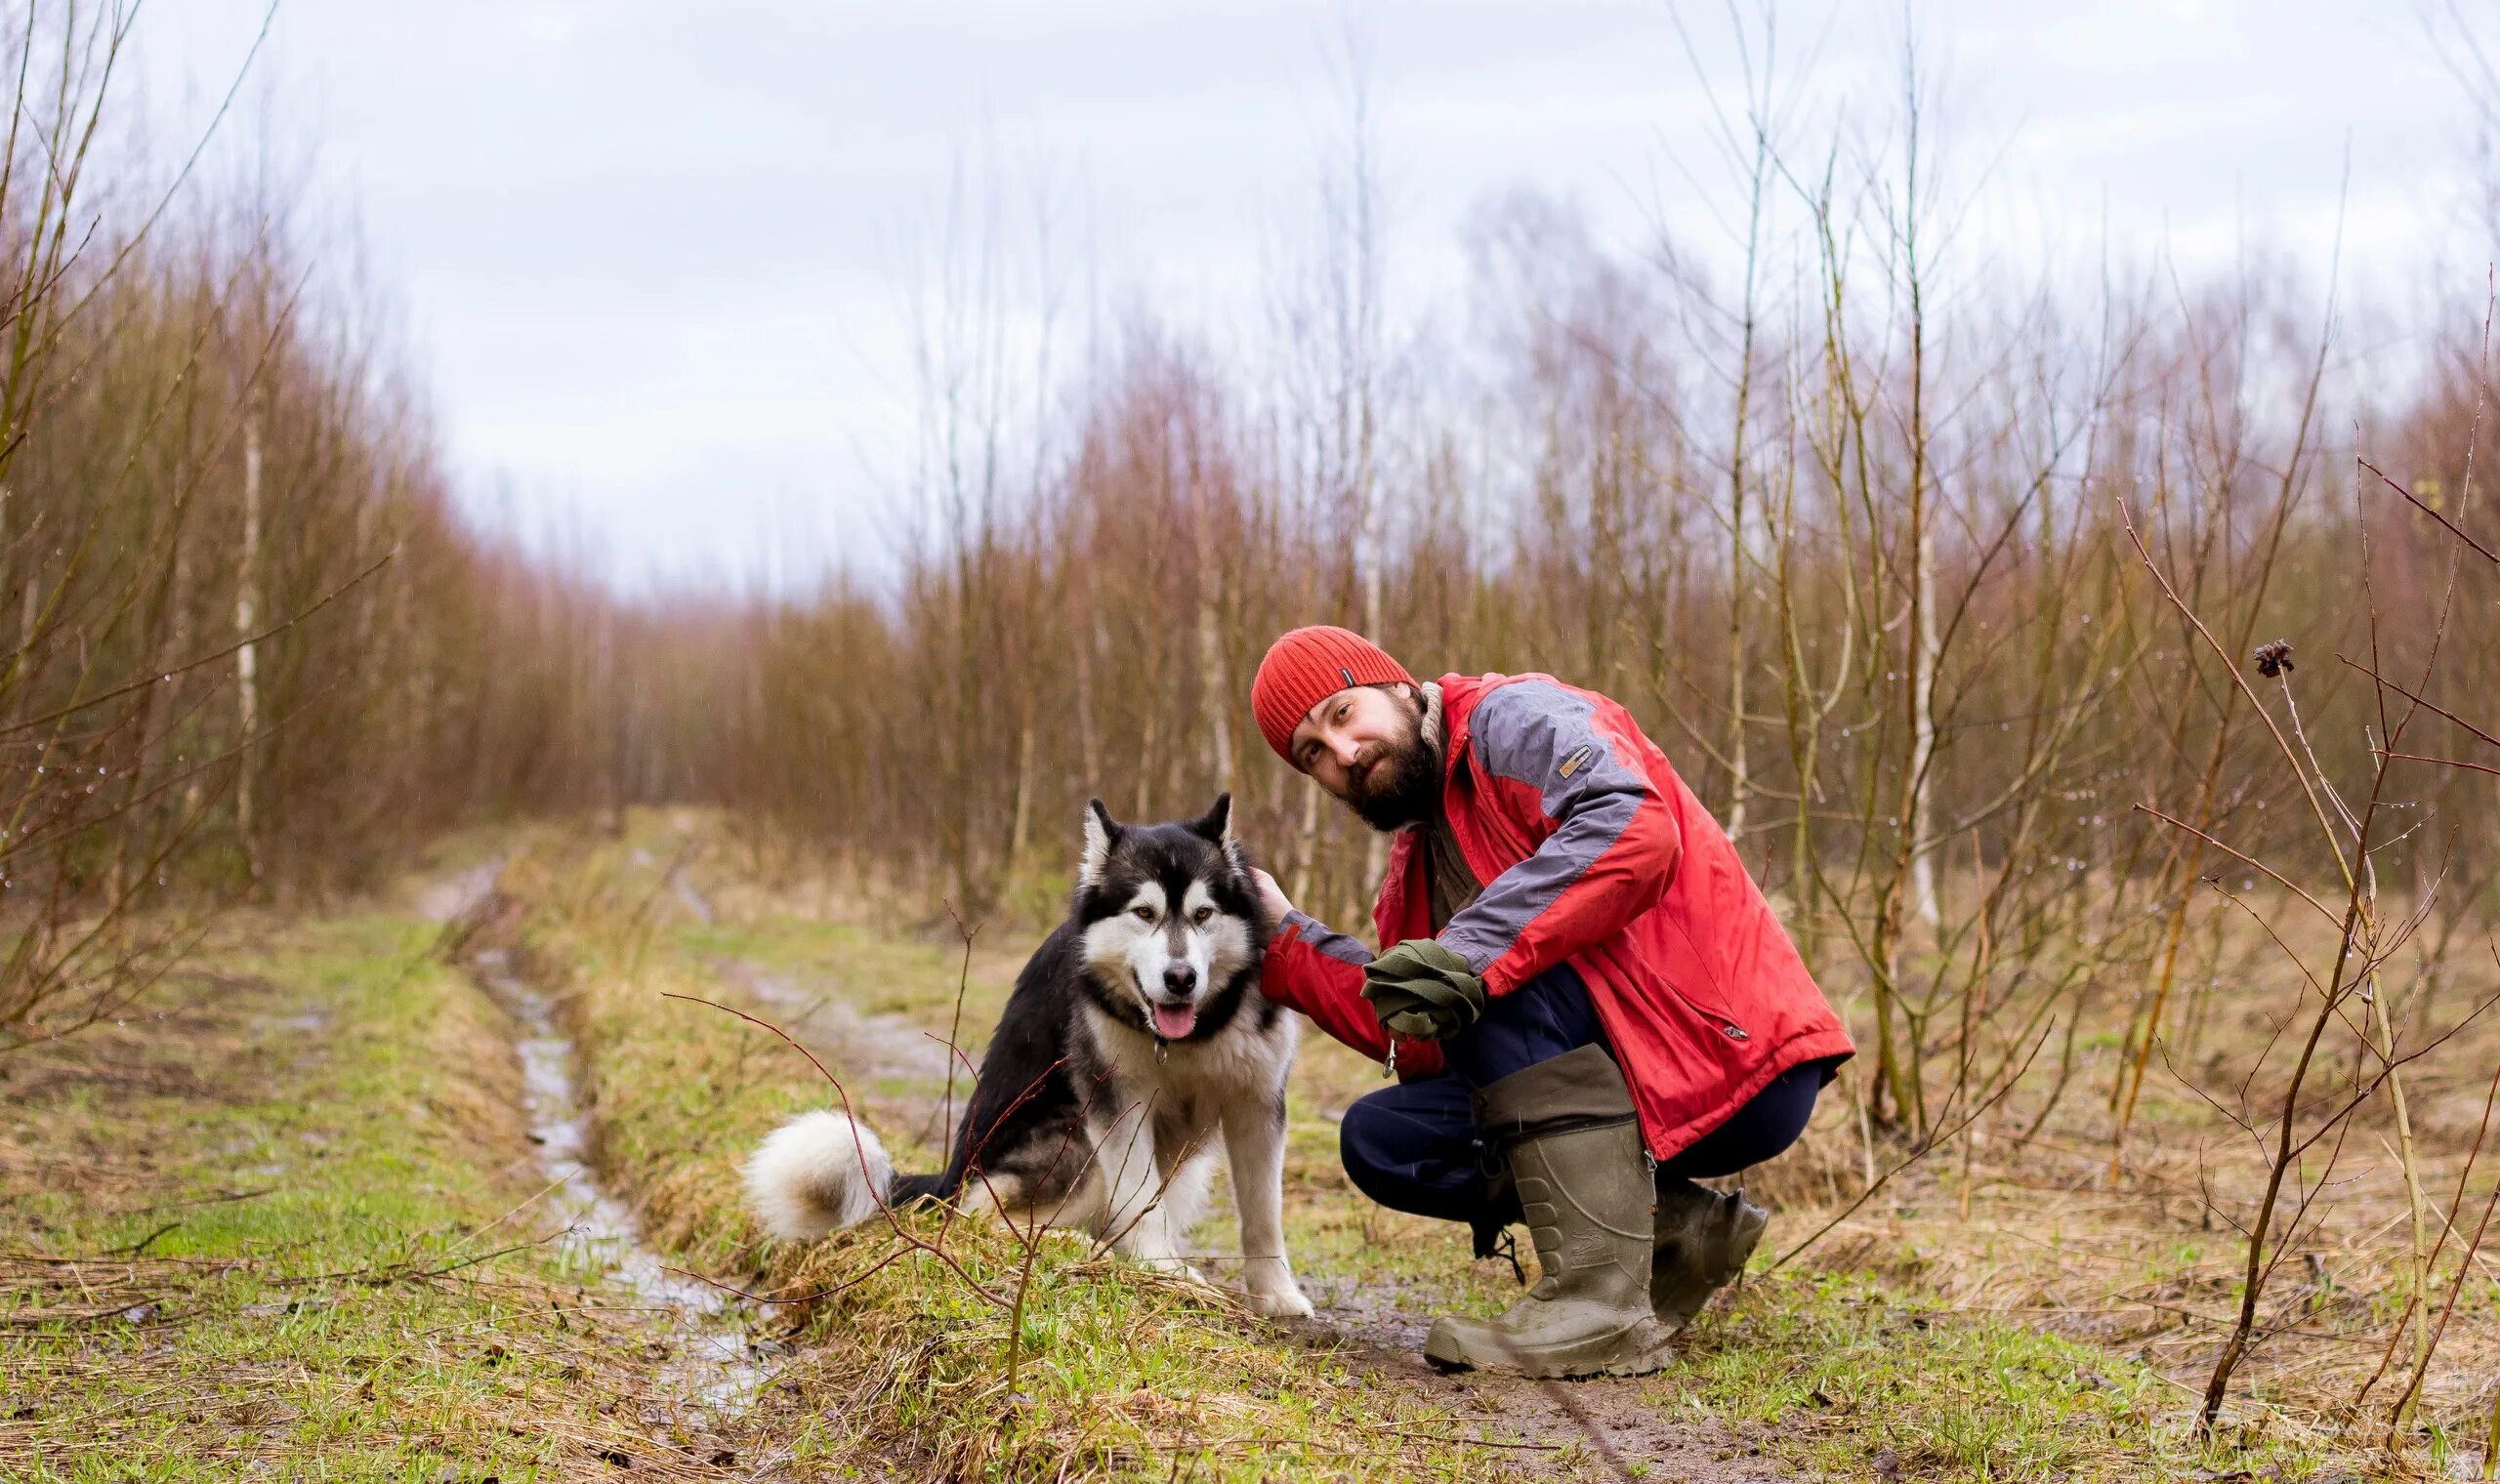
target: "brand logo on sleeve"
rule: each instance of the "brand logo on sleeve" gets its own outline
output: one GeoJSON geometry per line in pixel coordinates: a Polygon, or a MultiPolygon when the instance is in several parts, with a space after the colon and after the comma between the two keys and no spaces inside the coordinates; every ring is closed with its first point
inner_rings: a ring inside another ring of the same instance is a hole
{"type": "Polygon", "coordinates": [[[1559,775],[1567,780],[1592,761],[1596,751],[1594,746],[1584,745],[1571,753],[1559,766],[1559,775]]]}

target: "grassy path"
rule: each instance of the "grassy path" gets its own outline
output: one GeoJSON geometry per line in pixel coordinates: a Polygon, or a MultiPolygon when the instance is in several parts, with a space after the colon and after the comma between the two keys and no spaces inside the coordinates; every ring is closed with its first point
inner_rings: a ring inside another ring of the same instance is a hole
{"type": "Polygon", "coordinates": [[[431,926],[377,916],[274,931],[261,924],[143,1016],[11,1061],[0,1076],[0,1477],[41,1479],[568,1477],[617,1457],[663,1476],[726,1476],[710,1460],[737,1447],[681,1427],[636,1362],[642,1325],[592,1273],[567,1269],[526,1218],[531,1170],[505,1030],[494,1007],[430,958],[431,926]]]}

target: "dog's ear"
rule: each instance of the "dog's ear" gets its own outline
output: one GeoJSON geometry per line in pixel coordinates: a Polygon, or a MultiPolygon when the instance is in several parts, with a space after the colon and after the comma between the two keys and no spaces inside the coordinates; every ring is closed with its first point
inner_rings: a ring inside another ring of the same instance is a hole
{"type": "Polygon", "coordinates": [[[1190,829],[1204,838],[1220,844],[1229,839],[1230,834],[1231,796],[1228,791],[1219,795],[1206,814],[1191,823],[1190,829]]]}
{"type": "Polygon", "coordinates": [[[1247,858],[1237,838],[1231,831],[1232,804],[1231,794],[1226,792],[1220,794],[1206,814],[1188,826],[1193,832],[1218,845],[1235,872],[1246,876],[1248,869],[1247,858]]]}
{"type": "Polygon", "coordinates": [[[1107,867],[1108,857],[1124,828],[1109,815],[1101,799],[1089,799],[1084,815],[1084,844],[1078,874],[1080,887],[1091,887],[1099,883],[1107,867]]]}

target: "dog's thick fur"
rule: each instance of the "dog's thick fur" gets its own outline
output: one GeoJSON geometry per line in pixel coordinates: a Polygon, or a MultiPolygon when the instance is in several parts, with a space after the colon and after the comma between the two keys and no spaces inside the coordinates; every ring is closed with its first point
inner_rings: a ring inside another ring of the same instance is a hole
{"type": "Polygon", "coordinates": [[[984,1057],[944,1172],[897,1175],[875,1134],[841,1113],[808,1113],[768,1136],[745,1168],[751,1204],[770,1231],[786,1239],[812,1239],[864,1220],[888,1204],[970,1195],[1019,1221],[1088,1230],[1143,1262],[1186,1272],[1179,1246],[1203,1210],[1217,1134],[1229,1155],[1245,1254],[1245,1288],[1255,1308],[1271,1315],[1310,1315],[1285,1255],[1281,1219],[1285,1080],[1295,1051],[1298,1020],[1259,993],[1260,963],[1270,932],[1244,852],[1230,833],[1229,794],[1200,820],[1124,827],[1092,800],[1072,912],[1026,963],[984,1057]]]}

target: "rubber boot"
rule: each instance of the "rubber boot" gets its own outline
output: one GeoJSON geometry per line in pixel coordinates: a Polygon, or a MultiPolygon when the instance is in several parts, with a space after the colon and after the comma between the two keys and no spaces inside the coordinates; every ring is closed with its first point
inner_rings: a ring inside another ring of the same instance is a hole
{"type": "Polygon", "coordinates": [[[1540,1378],[1646,1374],[1672,1359],[1668,1335],[1656,1319],[1647,1294],[1653,1240],[1648,1164],[1622,1073],[1602,1048],[1590,1046],[1540,1063],[1480,1090],[1476,1098],[1479,1131],[1506,1149],[1519,1200],[1542,1268],[1536,1285],[1505,1313],[1489,1320],[1446,1317],[1435,1321],[1426,1340],[1425,1358],[1440,1369],[1504,1368],[1540,1378]]]}
{"type": "Polygon", "coordinates": [[[1768,1213],[1733,1193],[1720,1194],[1687,1180],[1670,1180],[1658,1191],[1649,1293],[1656,1317],[1671,1335],[1683,1331],[1716,1292],[1740,1273],[1767,1226],[1768,1213]]]}

